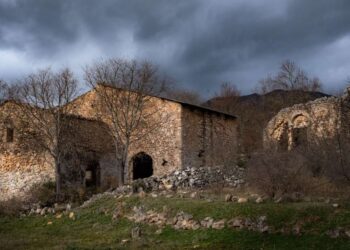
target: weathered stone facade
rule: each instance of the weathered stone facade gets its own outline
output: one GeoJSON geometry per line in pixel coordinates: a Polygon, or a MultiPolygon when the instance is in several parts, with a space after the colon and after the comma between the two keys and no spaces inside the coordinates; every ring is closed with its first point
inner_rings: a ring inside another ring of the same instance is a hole
{"type": "MultiPolygon", "coordinates": [[[[29,135],[34,132],[39,133],[24,120],[22,116],[22,110],[18,103],[9,101],[4,103],[0,107],[0,122],[1,126],[0,133],[0,200],[5,200],[14,197],[24,197],[33,185],[51,181],[55,181],[55,174],[54,161],[51,155],[45,150],[37,145],[37,141],[29,135]]],[[[110,138],[103,128],[104,124],[100,122],[86,119],[75,116],[67,116],[69,121],[69,125],[63,133],[63,137],[74,142],[74,147],[68,150],[66,156],[67,158],[61,168],[63,186],[78,186],[85,185],[85,175],[87,167],[99,167],[93,171],[98,171],[106,165],[106,161],[102,162],[99,166],[94,163],[106,158],[107,155],[113,150],[110,138]]]]}
{"type": "MultiPolygon", "coordinates": [[[[147,109],[151,110],[157,107],[158,111],[152,119],[160,123],[151,131],[130,145],[128,156],[129,168],[128,179],[130,180],[141,177],[136,173],[137,168],[151,168],[147,174],[161,176],[186,167],[214,167],[230,164],[235,160],[237,147],[237,122],[236,117],[205,108],[159,97],[152,97],[147,109]]],[[[116,151],[114,147],[113,140],[108,131],[109,121],[103,110],[100,109],[100,98],[95,88],[74,100],[69,105],[67,116],[72,118],[66,135],[74,140],[74,152],[65,163],[62,179],[64,184],[72,186],[87,186],[92,184],[105,189],[117,186],[117,170],[116,151]]],[[[46,153],[35,148],[31,142],[26,142],[26,134],[18,119],[15,104],[5,104],[0,107],[1,138],[3,139],[1,146],[0,159],[0,200],[7,199],[12,196],[21,196],[34,184],[55,179],[55,171],[52,158],[46,153]]],[[[112,91],[121,91],[117,88],[112,91]]]]}
{"type": "Polygon", "coordinates": [[[321,140],[334,138],[336,135],[347,136],[349,135],[349,123],[350,119],[349,112],[350,99],[347,91],[342,97],[325,97],[317,99],[313,101],[302,104],[298,104],[281,110],[277,115],[270,120],[264,132],[264,144],[265,148],[270,148],[272,147],[286,150],[290,150],[300,145],[321,140]]]}
{"type": "MultiPolygon", "coordinates": [[[[153,166],[153,175],[160,176],[181,168],[189,166],[193,167],[214,166],[218,166],[231,163],[235,160],[237,148],[237,119],[233,116],[221,113],[213,110],[168,99],[159,97],[152,97],[149,109],[156,107],[161,109],[157,111],[158,116],[166,115],[166,119],[159,117],[154,119],[160,119],[159,127],[139,140],[130,147],[129,156],[129,179],[133,179],[133,158],[140,153],[144,153],[152,158],[153,166]]],[[[104,119],[98,112],[99,96],[96,90],[91,90],[72,102],[72,112],[81,116],[96,119],[104,119]]],[[[108,119],[103,121],[109,123],[108,119]]],[[[120,91],[116,89],[113,91],[120,91]]]]}

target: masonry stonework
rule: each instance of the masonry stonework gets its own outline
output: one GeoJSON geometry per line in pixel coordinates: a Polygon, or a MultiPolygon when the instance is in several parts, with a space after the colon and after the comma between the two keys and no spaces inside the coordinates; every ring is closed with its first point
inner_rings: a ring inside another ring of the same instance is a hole
{"type": "Polygon", "coordinates": [[[341,97],[325,97],[309,102],[302,104],[298,104],[288,108],[283,109],[274,117],[269,122],[264,132],[264,144],[265,148],[276,148],[290,150],[298,146],[298,145],[333,138],[337,135],[345,136],[349,136],[349,129],[350,113],[349,111],[350,99],[348,91],[341,97]]]}
{"type": "MultiPolygon", "coordinates": [[[[237,144],[237,120],[234,116],[197,106],[159,97],[151,97],[147,110],[158,109],[151,122],[157,126],[130,145],[128,156],[129,170],[128,179],[131,180],[137,177],[134,170],[138,168],[145,168],[145,161],[151,165],[151,175],[161,176],[186,167],[214,167],[233,164],[236,156],[237,144]],[[146,157],[139,160],[140,154],[146,157]]],[[[93,177],[95,184],[103,189],[108,189],[117,185],[117,153],[114,147],[113,139],[110,135],[109,130],[110,123],[104,110],[100,108],[101,104],[98,93],[94,89],[73,100],[67,107],[70,125],[65,136],[74,140],[74,153],[67,155],[68,160],[64,164],[62,178],[64,184],[75,187],[91,185],[91,177],[93,177]]],[[[18,112],[13,104],[5,104],[0,107],[0,138],[2,139],[0,155],[0,201],[14,196],[18,197],[23,196],[34,184],[54,181],[55,173],[52,160],[48,154],[35,148],[31,142],[27,142],[23,121],[17,119],[18,112]],[[13,135],[13,141],[8,142],[5,140],[11,140],[13,135]]],[[[117,88],[112,91],[121,91],[117,88]]],[[[144,124],[145,128],[150,124],[144,124]]]]}

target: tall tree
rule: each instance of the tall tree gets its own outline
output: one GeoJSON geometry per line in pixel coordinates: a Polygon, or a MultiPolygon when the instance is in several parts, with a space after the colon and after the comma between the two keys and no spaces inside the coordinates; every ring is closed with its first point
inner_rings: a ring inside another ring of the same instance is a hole
{"type": "Polygon", "coordinates": [[[67,105],[77,94],[77,81],[72,72],[68,69],[64,69],[56,73],[49,69],[44,69],[28,76],[21,82],[18,89],[18,99],[22,117],[31,129],[33,138],[36,144],[35,146],[40,148],[51,155],[54,163],[56,183],[56,197],[59,201],[61,194],[61,170],[64,154],[70,149],[69,138],[66,134],[70,117],[66,115],[67,111],[67,105]]]}
{"type": "Polygon", "coordinates": [[[167,120],[167,115],[161,112],[161,107],[157,107],[153,102],[155,96],[159,95],[163,90],[164,82],[160,79],[154,66],[147,62],[139,62],[132,60],[112,59],[98,61],[92,65],[85,68],[85,77],[87,84],[94,88],[100,100],[99,116],[109,125],[109,131],[114,140],[116,157],[118,161],[117,166],[118,185],[124,184],[127,178],[129,171],[128,160],[130,147],[131,145],[156,129],[167,120]]]}
{"type": "Polygon", "coordinates": [[[260,90],[263,94],[277,89],[288,90],[294,90],[315,91],[319,91],[322,89],[322,85],[320,81],[317,77],[310,78],[306,72],[296,65],[296,63],[290,60],[287,60],[282,63],[280,67],[280,71],[274,76],[270,76],[260,81],[260,90]]]}

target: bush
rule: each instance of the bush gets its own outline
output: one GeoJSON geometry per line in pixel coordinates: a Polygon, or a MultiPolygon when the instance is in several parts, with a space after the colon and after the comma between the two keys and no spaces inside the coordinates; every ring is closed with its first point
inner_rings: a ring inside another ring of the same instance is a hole
{"type": "Polygon", "coordinates": [[[8,200],[0,202],[0,216],[12,216],[17,215],[22,211],[24,210],[23,206],[23,202],[20,199],[14,198],[8,200]]]}
{"type": "Polygon", "coordinates": [[[55,182],[49,181],[51,182],[45,182],[47,183],[33,185],[29,192],[29,201],[32,203],[39,203],[44,206],[52,206],[55,202],[56,197],[55,194],[56,194],[55,189],[55,182]]]}
{"type": "Polygon", "coordinates": [[[305,164],[305,160],[303,156],[297,152],[278,152],[271,151],[267,152],[263,152],[256,155],[251,158],[247,165],[247,180],[251,187],[255,188],[259,192],[272,198],[283,197],[298,198],[309,194],[318,182],[318,179],[312,175],[312,173],[305,164]]]}

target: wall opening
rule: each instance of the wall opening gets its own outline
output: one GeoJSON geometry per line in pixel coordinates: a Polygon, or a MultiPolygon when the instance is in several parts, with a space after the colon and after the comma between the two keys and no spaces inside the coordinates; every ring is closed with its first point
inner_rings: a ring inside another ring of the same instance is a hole
{"type": "Polygon", "coordinates": [[[292,142],[293,148],[300,147],[298,146],[303,146],[307,145],[308,140],[307,137],[307,128],[305,127],[303,128],[293,128],[292,133],[292,137],[293,141],[292,142]]]}
{"type": "Polygon", "coordinates": [[[278,146],[279,150],[283,151],[287,151],[288,149],[288,125],[289,124],[285,123],[283,125],[281,134],[278,142],[278,146]]]}
{"type": "Polygon", "coordinates": [[[97,161],[93,161],[88,164],[86,169],[85,172],[85,186],[88,187],[99,187],[100,185],[100,169],[99,164],[97,161]]]}
{"type": "Polygon", "coordinates": [[[9,126],[6,130],[6,142],[13,142],[14,140],[14,130],[13,128],[9,128],[9,126]]]}
{"type": "Polygon", "coordinates": [[[152,176],[153,174],[153,162],[152,157],[143,152],[142,152],[137,154],[132,158],[133,170],[133,180],[142,178],[146,178],[152,176]]]}

